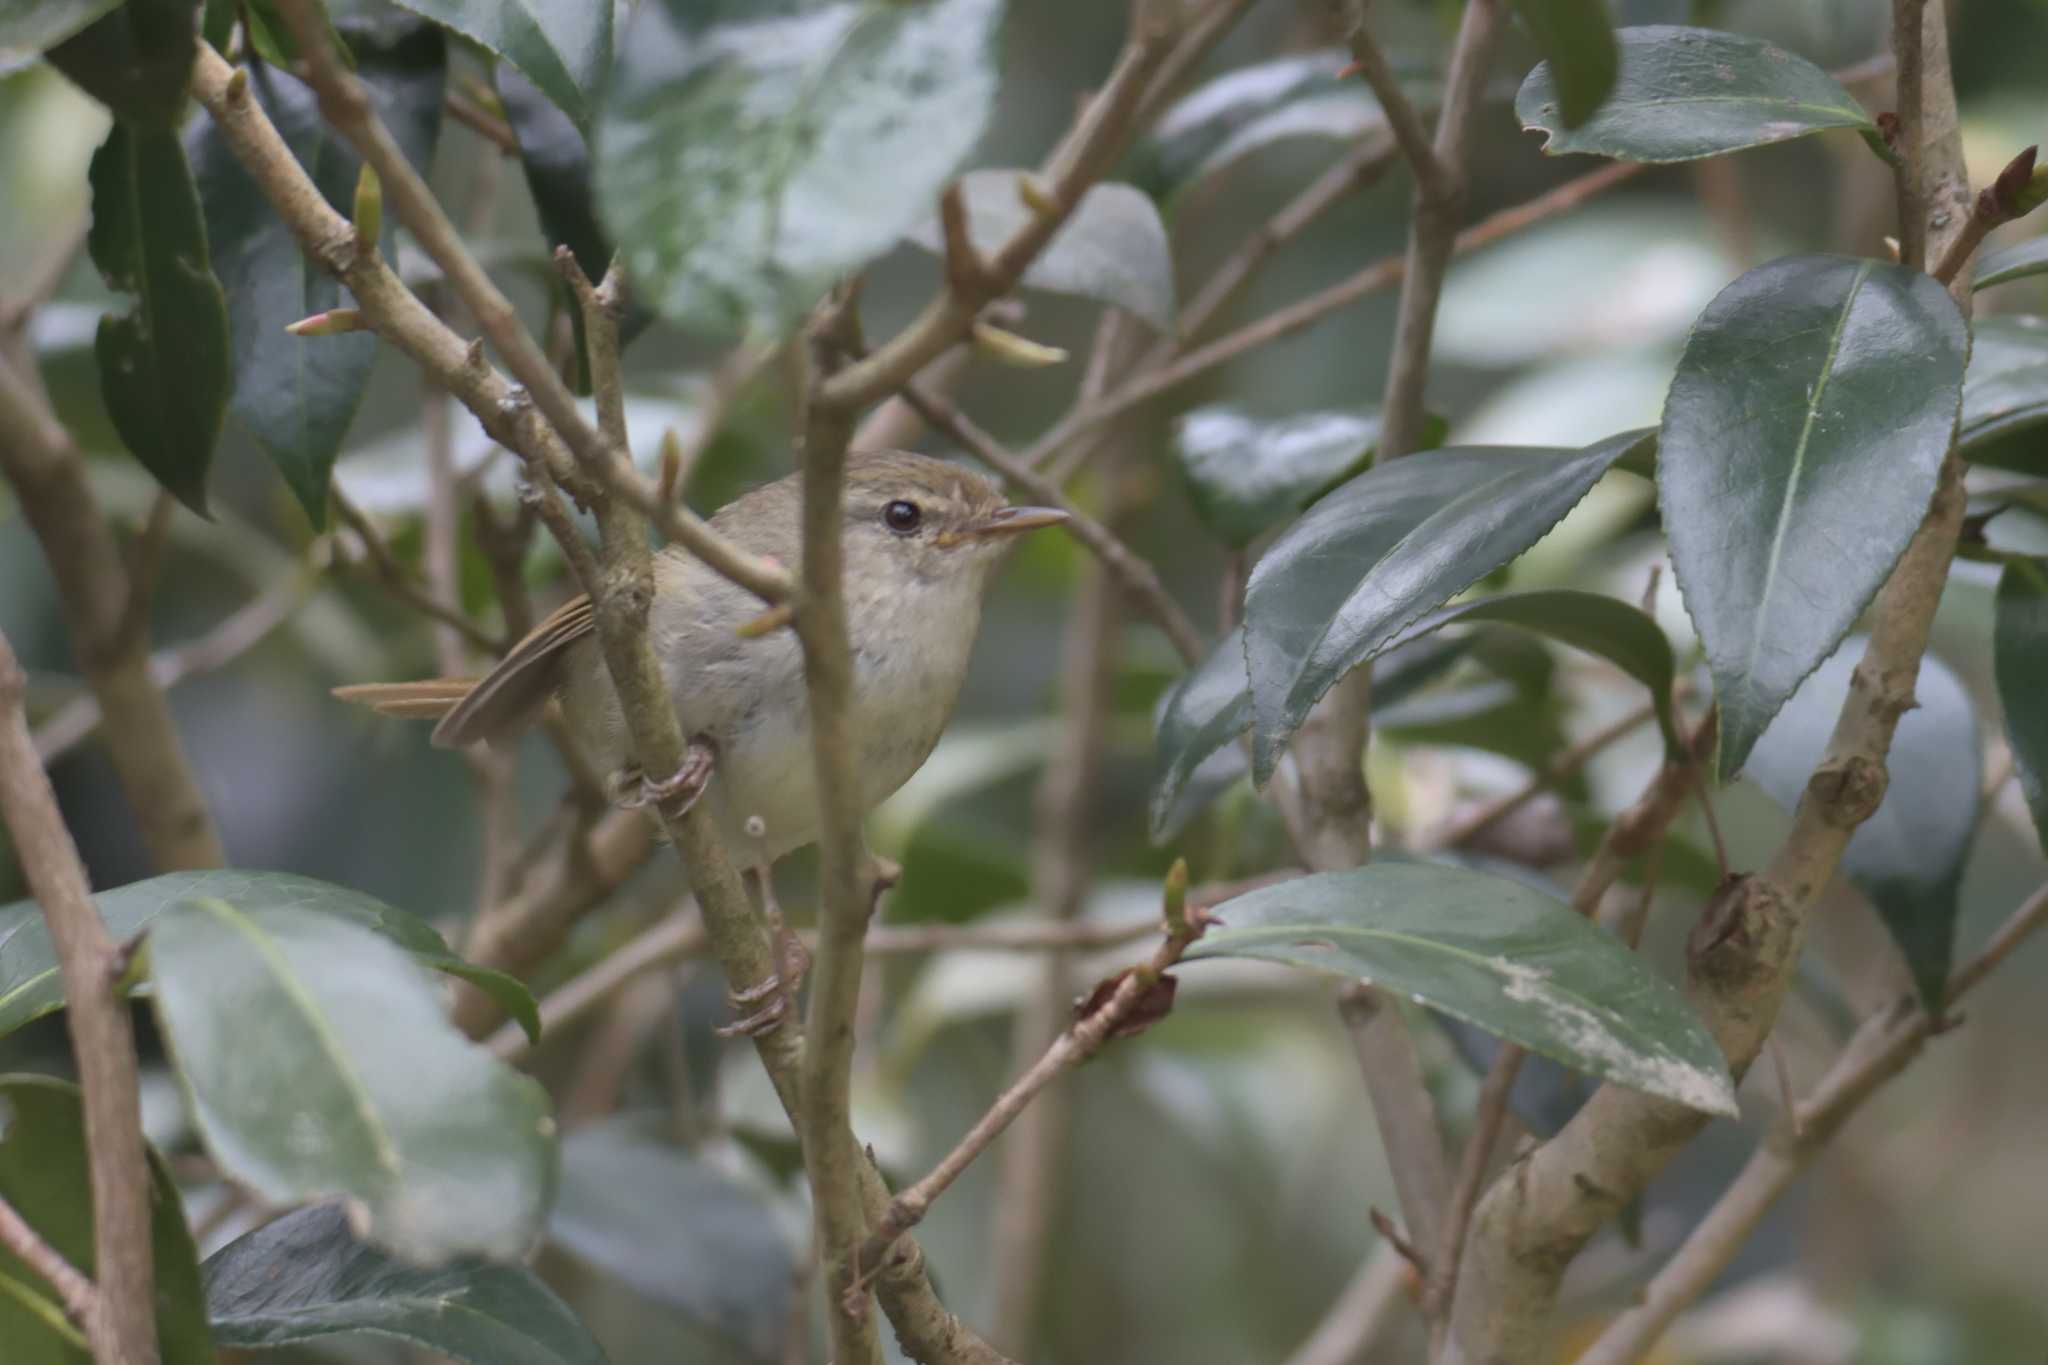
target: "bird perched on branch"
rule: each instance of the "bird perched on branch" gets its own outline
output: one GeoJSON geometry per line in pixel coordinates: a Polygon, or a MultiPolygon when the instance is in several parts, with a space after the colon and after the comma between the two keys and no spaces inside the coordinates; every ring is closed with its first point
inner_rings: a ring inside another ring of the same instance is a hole
{"type": "MultiPolygon", "coordinates": [[[[579,594],[542,621],[481,679],[440,679],[336,688],[335,695],[394,716],[438,719],[432,742],[451,748],[515,738],[555,703],[588,758],[612,774],[621,805],[659,804],[675,811],[700,798],[737,863],[756,870],[764,895],[770,863],[817,838],[819,823],[809,706],[799,641],[791,629],[753,630],[764,614],[760,600],[680,548],[656,554],[649,637],[692,755],[682,771],[658,780],[641,775],[599,642],[592,602],[579,594]]],[[[864,811],[896,791],[929,757],[957,702],[992,572],[1020,533],[1066,520],[1062,510],[1010,505],[991,481],[953,464],[904,451],[855,455],[848,461],[843,506],[844,593],[852,657],[851,722],[864,811]]],[[[740,548],[796,569],[802,562],[800,474],[752,490],[715,513],[710,525],[740,548]]]]}

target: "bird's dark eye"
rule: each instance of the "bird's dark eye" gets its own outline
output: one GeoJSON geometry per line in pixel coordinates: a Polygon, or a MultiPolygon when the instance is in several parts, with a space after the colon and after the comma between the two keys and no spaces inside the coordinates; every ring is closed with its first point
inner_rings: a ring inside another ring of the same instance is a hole
{"type": "Polygon", "coordinates": [[[900,534],[907,534],[915,531],[922,522],[922,511],[916,503],[906,500],[896,500],[888,503],[883,510],[883,520],[888,528],[900,534]]]}

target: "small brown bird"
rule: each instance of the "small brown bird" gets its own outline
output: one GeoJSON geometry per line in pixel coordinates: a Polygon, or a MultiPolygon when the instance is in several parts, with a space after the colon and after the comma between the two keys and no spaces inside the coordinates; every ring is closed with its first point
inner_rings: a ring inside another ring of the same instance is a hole
{"type": "MultiPolygon", "coordinates": [[[[844,503],[845,596],[853,661],[853,721],[864,808],[870,809],[898,789],[928,758],[956,705],[992,572],[1019,533],[1066,520],[1062,510],[1008,504],[994,483],[959,466],[909,452],[857,454],[848,463],[844,503]]],[[[762,614],[761,602],[684,551],[671,547],[657,554],[649,633],[685,735],[716,755],[702,799],[738,863],[758,870],[817,837],[818,823],[808,705],[799,643],[790,629],[747,637],[739,629],[762,614]]],[[[634,774],[623,717],[596,638],[592,604],[580,594],[546,618],[480,680],[446,679],[337,688],[336,695],[397,716],[439,719],[432,741],[443,748],[500,740],[520,734],[555,700],[584,751],[607,771],[634,774]]],[[[752,490],[713,515],[710,525],[743,549],[799,568],[801,476],[792,475],[752,490]]]]}

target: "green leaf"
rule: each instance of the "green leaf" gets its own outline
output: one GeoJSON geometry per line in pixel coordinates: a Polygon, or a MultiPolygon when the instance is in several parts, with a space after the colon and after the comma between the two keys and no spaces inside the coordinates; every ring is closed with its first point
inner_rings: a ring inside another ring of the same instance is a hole
{"type": "Polygon", "coordinates": [[[1187,958],[1254,958],[1363,979],[1598,1077],[1713,1114],[1737,1113],[1732,1081],[1718,1046],[1681,995],[1624,945],[1555,898],[1517,880],[1432,864],[1384,861],[1352,871],[1319,874],[1260,889],[1216,907],[1219,921],[1188,951],[1187,958]]]}
{"type": "Polygon", "coordinates": [[[1994,655],[1996,679],[2017,775],[2044,849],[2048,851],[2048,708],[2041,701],[2048,693],[2048,559],[2009,559],[2001,575],[1995,599],[1994,655]]]}
{"type": "Polygon", "coordinates": [[[1609,467],[1645,436],[1633,431],[1586,448],[1450,447],[1377,465],[1324,497],[1276,540],[1251,574],[1245,602],[1245,644],[1253,698],[1254,777],[1262,783],[1269,778],[1287,741],[1319,698],[1349,670],[1380,651],[1414,620],[1519,555],[1551,529],[1609,467]]]}
{"type": "MultiPolygon", "coordinates": [[[[1170,330],[1176,306],[1171,254],[1166,232],[1151,198],[1127,184],[1105,183],[1091,187],[1042,253],[1026,269],[1021,282],[1029,287],[1092,299],[1127,310],[1162,332],[1170,330]]],[[[972,243],[985,255],[991,255],[1035,214],[1019,195],[1019,179],[1030,173],[1017,169],[985,169],[968,173],[959,179],[972,243]]],[[[945,250],[937,217],[926,216],[906,234],[913,243],[936,254],[945,250]]]]}
{"type": "MultiPolygon", "coordinates": [[[[381,342],[370,332],[302,338],[284,334],[291,322],[352,302],[341,285],[307,258],[210,119],[200,119],[188,131],[188,148],[207,213],[215,268],[227,286],[235,371],[234,415],[261,444],[315,528],[324,527],[333,465],[365,392],[381,342]]],[[[424,171],[431,159],[442,115],[446,42],[437,28],[406,16],[403,24],[344,28],[357,59],[359,77],[370,89],[381,116],[410,161],[424,171]]],[[[330,205],[348,215],[361,161],[323,119],[311,89],[286,72],[260,64],[249,68],[249,89],[330,205]]],[[[386,231],[380,250],[395,261],[396,233],[386,231]]]]}
{"type": "Polygon", "coordinates": [[[1544,153],[1551,155],[1584,153],[1642,162],[1687,161],[1792,139],[1833,128],[1849,128],[1875,136],[1874,123],[1853,98],[1817,66],[1763,39],[1715,30],[1661,25],[1619,30],[1619,69],[1610,96],[1584,123],[1572,128],[1563,117],[1563,99],[1548,62],[1534,68],[1516,96],[1515,111],[1525,130],[1545,133],[1544,153]]]}
{"type": "MultiPolygon", "coordinates": [[[[1364,82],[1339,75],[1350,59],[1342,50],[1328,49],[1237,68],[1200,85],[1170,106],[1135,154],[1137,183],[1157,197],[1168,198],[1242,158],[1287,139],[1305,137],[1350,141],[1385,122],[1383,112],[1364,82]]],[[[1417,88],[1416,94],[1433,99],[1436,91],[1417,88]]]]}
{"type": "Polygon", "coordinates": [[[343,1334],[364,1334],[398,1340],[476,1365],[603,1365],[606,1356],[572,1312],[538,1276],[524,1267],[464,1258],[432,1270],[401,1263],[354,1238],[343,1207],[331,1204],[297,1210],[229,1244],[207,1260],[204,1268],[207,1298],[216,1340],[224,1347],[259,1350],[343,1334]]]}
{"type": "Polygon", "coordinates": [[[1515,0],[1515,7],[1535,39],[1554,88],[1559,122],[1565,130],[1580,128],[1598,109],[1615,87],[1618,63],[1618,47],[1604,0],[1515,0]]]}
{"type": "Polygon", "coordinates": [[[1702,313],[1675,372],[1659,438],[1659,498],[1675,574],[1706,651],[1720,709],[1719,771],[1724,778],[1740,770],[1762,730],[1800,683],[1836,646],[1880,587],[1927,511],[1954,430],[1969,338],[1962,315],[1943,287],[1921,272],[1873,260],[1798,255],[1769,263],[1740,276],[1702,313]]]}
{"type": "Polygon", "coordinates": [[[1174,425],[1173,449],[1199,516],[1226,544],[1239,549],[1276,524],[1289,519],[1338,481],[1356,472],[1368,461],[1380,433],[1377,410],[1312,412],[1280,419],[1262,419],[1231,405],[1214,405],[1189,412],[1174,425]]]}
{"type": "Polygon", "coordinates": [[[554,1184],[554,1126],[543,1090],[452,1029],[432,980],[387,938],[344,919],[299,908],[274,908],[258,918],[217,897],[184,900],[155,919],[148,933],[156,1013],[190,1100],[197,1129],[225,1175],[272,1203],[296,1203],[342,1196],[369,1240],[426,1265],[469,1252],[510,1260],[523,1255],[537,1233],[554,1184]]]}
{"type": "MultiPolygon", "coordinates": [[[[43,53],[49,62],[96,99],[109,107],[118,119],[142,131],[169,132],[175,128],[185,109],[190,75],[197,51],[197,0],[128,0],[43,53]]],[[[52,27],[60,26],[80,7],[67,3],[53,7],[64,14],[52,27]]]]}
{"type": "Polygon", "coordinates": [[[1977,260],[1971,289],[1976,290],[2048,272],[2048,236],[2038,236],[1986,254],[1977,260]]]}
{"type": "MultiPolygon", "coordinates": [[[[91,1190],[82,1103],[76,1085],[46,1076],[0,1075],[0,1194],[52,1248],[89,1277],[94,1268],[91,1190]]],[[[148,1153],[153,1191],[150,1234],[156,1293],[156,1316],[162,1365],[216,1365],[207,1327],[197,1257],[176,1187],[159,1155],[148,1153]]],[[[0,1356],[10,1365],[90,1365],[91,1357],[46,1283],[0,1246],[0,1356]]]]}
{"type": "MultiPolygon", "coordinates": [[[[422,965],[472,983],[487,994],[537,1040],[540,1025],[536,1005],[524,984],[502,973],[465,962],[451,952],[439,934],[423,920],[369,896],[339,886],[286,873],[220,869],[171,873],[97,893],[94,900],[109,934],[119,942],[134,937],[175,904],[188,899],[217,896],[260,922],[276,911],[306,911],[339,919],[372,930],[412,955],[422,965]]],[[[40,910],[33,900],[24,900],[0,907],[0,1037],[64,1006],[63,990],[56,960],[40,910]]]]}
{"type": "Polygon", "coordinates": [[[2048,319],[2032,316],[1989,317],[1976,324],[1963,390],[1957,448],[1972,462],[2040,476],[2048,474],[2048,454],[2044,454],[2039,427],[2048,420],[2048,319]]]}
{"type": "Polygon", "coordinates": [[[1401,634],[1401,644],[1455,623],[1494,621],[1533,631],[1606,659],[1648,687],[1668,752],[1677,753],[1681,749],[1672,702],[1676,663],[1667,637],[1650,617],[1630,604],[1599,594],[1574,590],[1545,590],[1503,595],[1450,606],[1421,619],[1401,634]]]}
{"type": "Polygon", "coordinates": [[[405,8],[467,36],[514,66],[587,134],[613,59],[613,5],[592,0],[398,0],[405,8]]]}
{"type": "Polygon", "coordinates": [[[106,408],[125,445],[164,488],[200,514],[206,514],[206,480],[230,390],[228,315],[222,287],[208,266],[206,223],[183,152],[175,133],[116,124],[92,159],[89,172],[94,206],[87,247],[108,287],[136,297],[133,312],[101,317],[95,347],[106,408]]]}
{"type": "MultiPolygon", "coordinates": [[[[1952,959],[1963,867],[1977,828],[1980,807],[1981,759],[1974,714],[1967,690],[1953,672],[1931,653],[1923,657],[1915,686],[1916,706],[1901,718],[1885,763],[1890,777],[1882,805],[1854,834],[1843,857],[1842,870],[1870,898],[1904,956],[1927,1008],[1938,1013],[1952,959]]],[[[1850,685],[1851,675],[1867,641],[1854,636],[1806,681],[1766,730],[1745,774],[1789,812],[1795,807],[1826,748],[1850,685]]]]}
{"type": "Polygon", "coordinates": [[[87,27],[118,6],[122,0],[0,0],[0,70],[10,69],[19,62],[34,60],[38,55],[87,27]]]}
{"type": "MultiPolygon", "coordinates": [[[[1155,712],[1155,741],[1150,816],[1153,843],[1167,842],[1197,813],[1247,772],[1250,763],[1236,742],[1250,723],[1250,702],[1241,627],[1228,633],[1209,653],[1162,694],[1155,712]]],[[[1438,679],[1466,653],[1473,640],[1469,639],[1420,639],[1388,650],[1373,662],[1373,699],[1376,711],[1397,706],[1438,679]]]]}
{"type": "Polygon", "coordinates": [[[659,1124],[617,1119],[578,1128],[563,1144],[562,1189],[547,1231],[552,1242],[584,1263],[607,1272],[651,1300],[672,1307],[761,1360],[780,1360],[794,1259],[776,1210],[764,1197],[688,1151],[658,1139],[659,1124]]]}
{"type": "Polygon", "coordinates": [[[784,329],[811,307],[834,279],[881,254],[930,211],[937,193],[979,139],[989,117],[998,80],[993,53],[1002,15],[1002,0],[947,0],[881,5],[845,0],[779,0],[762,5],[696,0],[647,0],[635,14],[608,90],[596,171],[600,209],[625,254],[634,285],[657,311],[688,328],[728,334],[759,325],[784,329]]]}

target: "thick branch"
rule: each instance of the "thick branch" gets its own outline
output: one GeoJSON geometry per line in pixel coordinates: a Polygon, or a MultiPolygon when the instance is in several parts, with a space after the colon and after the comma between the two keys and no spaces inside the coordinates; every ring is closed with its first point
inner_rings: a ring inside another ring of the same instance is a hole
{"type": "Polygon", "coordinates": [[[122,556],[88,486],[83,456],[57,420],[25,369],[0,347],[0,470],[8,479],[53,571],[77,665],[99,704],[109,754],[156,868],[161,871],[217,867],[226,861],[220,840],[173,722],[165,695],[152,677],[146,621],[129,615],[132,587],[122,556]]]}
{"type": "Polygon", "coordinates": [[[30,738],[25,719],[26,678],[5,638],[0,636],[0,810],[31,891],[39,905],[60,966],[67,1007],[66,1018],[80,1077],[93,1212],[94,1272],[99,1290],[81,1325],[101,1365],[151,1365],[157,1358],[154,1276],[149,1228],[151,1207],[150,1177],[140,1123],[136,1051],[127,1007],[114,993],[118,951],[101,923],[78,855],[30,738]]]}

